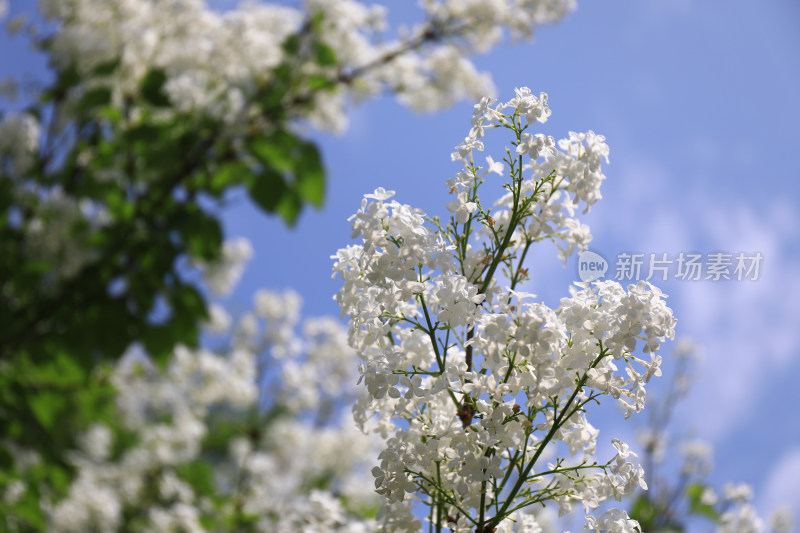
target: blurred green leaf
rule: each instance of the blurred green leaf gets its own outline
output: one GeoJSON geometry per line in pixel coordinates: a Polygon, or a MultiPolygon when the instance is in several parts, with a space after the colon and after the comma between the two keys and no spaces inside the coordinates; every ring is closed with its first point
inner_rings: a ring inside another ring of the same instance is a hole
{"type": "Polygon", "coordinates": [[[63,99],[65,95],[81,81],[81,76],[75,65],[71,64],[65,68],[57,69],[56,79],[52,86],[43,92],[40,98],[40,103],[47,103],[56,100],[63,99]]]}
{"type": "Polygon", "coordinates": [[[188,253],[193,257],[207,261],[213,261],[219,257],[223,239],[222,228],[218,219],[204,212],[199,207],[193,206],[187,208],[177,221],[177,229],[186,245],[188,253]]]}
{"type": "Polygon", "coordinates": [[[296,56],[299,52],[302,43],[301,34],[296,33],[291,35],[283,42],[282,47],[285,53],[289,56],[296,56]]]}
{"type": "Polygon", "coordinates": [[[299,144],[298,140],[286,131],[280,130],[268,136],[260,135],[253,138],[248,145],[249,150],[264,166],[275,170],[281,173],[291,172],[294,168],[294,151],[298,148],[299,144]]]}
{"type": "Polygon", "coordinates": [[[167,78],[166,73],[160,69],[155,69],[148,72],[143,79],[140,88],[141,94],[144,100],[154,106],[159,107],[169,106],[170,102],[163,89],[167,78]]]}
{"type": "Polygon", "coordinates": [[[190,462],[177,465],[175,469],[177,475],[192,486],[196,494],[203,496],[211,496],[217,494],[217,488],[215,484],[214,471],[205,460],[201,460],[190,462]]]}
{"type": "Polygon", "coordinates": [[[90,90],[82,96],[77,105],[77,109],[82,112],[91,112],[96,108],[108,105],[111,101],[111,90],[107,87],[99,87],[90,90]]]}
{"type": "Polygon", "coordinates": [[[306,82],[310,90],[314,92],[322,90],[327,91],[331,91],[335,89],[336,85],[327,76],[316,74],[312,74],[307,77],[306,82]]]}
{"type": "Polygon", "coordinates": [[[95,66],[91,71],[92,74],[96,76],[107,76],[113,74],[118,68],[121,62],[119,58],[115,58],[115,59],[103,62],[95,66]]]}
{"type": "Polygon", "coordinates": [[[207,189],[210,194],[216,197],[220,197],[228,188],[245,182],[247,178],[251,173],[250,169],[240,161],[231,161],[223,164],[217,168],[215,172],[211,174],[207,189]]]}
{"type": "Polygon", "coordinates": [[[646,495],[640,495],[635,501],[629,512],[630,517],[638,521],[644,532],[651,530],[657,515],[657,511],[655,507],[646,495]]]}
{"type": "Polygon", "coordinates": [[[689,501],[690,511],[695,514],[705,517],[715,522],[718,521],[720,515],[718,511],[709,505],[702,503],[702,496],[707,488],[704,484],[696,483],[689,486],[686,491],[686,494],[689,501]]]}
{"type": "Polygon", "coordinates": [[[318,149],[313,143],[302,141],[285,130],[279,130],[268,136],[258,136],[247,145],[260,164],[260,172],[251,181],[250,192],[254,201],[268,212],[277,213],[290,225],[295,224],[304,203],[310,203],[316,207],[320,207],[324,199],[325,177],[320,155],[318,149]]]}
{"type": "Polygon", "coordinates": [[[29,396],[29,404],[38,421],[44,429],[51,429],[58,414],[60,404],[58,395],[47,391],[42,391],[37,394],[29,396]]]}
{"type": "Polygon", "coordinates": [[[313,46],[314,56],[316,63],[321,66],[332,66],[337,64],[337,57],[335,52],[331,47],[324,43],[316,41],[313,46]]]}
{"type": "Polygon", "coordinates": [[[325,193],[325,173],[318,148],[313,143],[305,142],[300,145],[299,155],[296,162],[297,190],[299,195],[302,200],[310,203],[318,208],[322,206],[325,193]]]}
{"type": "Polygon", "coordinates": [[[284,196],[288,194],[288,188],[280,173],[271,167],[264,167],[262,171],[251,180],[250,193],[255,202],[264,209],[269,212],[276,212],[276,211],[284,196]]]}

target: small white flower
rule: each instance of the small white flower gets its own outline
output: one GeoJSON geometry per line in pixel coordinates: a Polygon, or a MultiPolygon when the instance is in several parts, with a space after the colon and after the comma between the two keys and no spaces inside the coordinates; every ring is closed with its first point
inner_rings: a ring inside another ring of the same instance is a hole
{"type": "Polygon", "coordinates": [[[467,201],[467,191],[460,191],[455,201],[448,202],[446,206],[447,210],[454,214],[457,221],[462,224],[467,222],[469,215],[477,210],[477,204],[474,202],[467,201]]]}

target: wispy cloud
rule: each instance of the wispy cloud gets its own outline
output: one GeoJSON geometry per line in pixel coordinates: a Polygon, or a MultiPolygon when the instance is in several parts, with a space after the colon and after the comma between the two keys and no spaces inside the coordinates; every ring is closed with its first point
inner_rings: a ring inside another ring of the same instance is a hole
{"type": "Polygon", "coordinates": [[[606,196],[614,216],[599,219],[592,224],[595,235],[612,234],[620,250],[675,254],[682,251],[710,253],[718,251],[760,253],[765,257],[758,281],[670,281],[665,287],[679,320],[678,331],[699,341],[706,356],[689,400],[687,426],[702,426],[703,437],[719,441],[749,414],[772,377],[800,358],[800,333],[795,325],[800,314],[800,300],[790,295],[800,295],[800,278],[797,274],[797,256],[792,254],[799,244],[795,229],[800,223],[800,215],[788,201],[777,197],[765,208],[719,198],[702,191],[687,195],[686,187],[671,186],[681,181],[655,162],[628,157],[616,170],[614,191],[606,196]],[[658,202],[648,202],[646,198],[658,198],[658,202]]]}
{"type": "Polygon", "coordinates": [[[795,447],[781,457],[773,466],[768,476],[765,488],[758,499],[758,507],[764,513],[771,513],[781,507],[787,507],[791,510],[796,526],[800,520],[800,491],[798,491],[798,481],[800,477],[800,447],[795,447]]]}

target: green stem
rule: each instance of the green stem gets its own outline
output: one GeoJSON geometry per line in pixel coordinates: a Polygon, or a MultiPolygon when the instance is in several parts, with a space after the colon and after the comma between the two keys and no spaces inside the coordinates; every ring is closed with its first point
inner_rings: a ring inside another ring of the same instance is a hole
{"type": "MultiPolygon", "coordinates": [[[[445,501],[456,509],[470,521],[477,526],[477,521],[470,516],[463,508],[456,503],[455,499],[449,496],[446,491],[443,490],[440,485],[434,482],[422,473],[407,469],[405,471],[410,474],[419,478],[428,483],[431,487],[435,489],[443,499],[445,501]]],[[[418,481],[417,484],[423,491],[424,489],[418,481]]]]}
{"type": "MultiPolygon", "coordinates": [[[[479,291],[482,294],[486,292],[496,270],[499,265],[502,261],[503,254],[510,244],[515,227],[519,221],[519,205],[521,193],[523,159],[521,154],[518,158],[518,168],[515,173],[518,176],[512,176],[514,183],[512,188],[513,202],[513,206],[511,215],[508,226],[502,242],[492,260],[484,278],[484,281],[479,291]]],[[[521,139],[521,129],[518,127],[514,129],[518,143],[521,139]]]]}
{"type": "MultiPolygon", "coordinates": [[[[436,533],[441,533],[442,525],[442,499],[440,498],[435,499],[437,510],[436,533]]],[[[437,484],[440,486],[441,482],[440,461],[436,461],[437,484]]]]}
{"type": "MultiPolygon", "coordinates": [[[[427,331],[432,345],[439,368],[439,375],[445,372],[445,366],[438,349],[435,333],[435,327],[432,323],[423,295],[419,295],[428,327],[427,331]]],[[[461,405],[452,390],[448,387],[447,389],[449,394],[457,409],[461,410],[461,405]]]]}
{"type": "MultiPolygon", "coordinates": [[[[555,434],[567,418],[566,416],[572,404],[588,378],[588,369],[576,385],[575,389],[559,415],[554,418],[553,424],[547,434],[538,447],[536,452],[519,477],[502,507],[494,517],[488,521],[488,526],[493,527],[497,526],[506,514],[512,502],[522,487],[528,479],[531,471],[546,447],[553,438],[555,434]]],[[[593,368],[607,355],[605,350],[601,349],[600,353],[590,366],[589,370],[593,368]]],[[[574,411],[568,415],[572,416],[574,411]]]]}

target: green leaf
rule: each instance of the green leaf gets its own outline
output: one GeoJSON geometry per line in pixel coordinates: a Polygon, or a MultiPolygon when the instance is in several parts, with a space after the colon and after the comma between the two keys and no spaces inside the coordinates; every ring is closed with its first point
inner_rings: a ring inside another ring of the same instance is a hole
{"type": "Polygon", "coordinates": [[[92,74],[96,76],[108,76],[112,74],[116,71],[122,61],[118,58],[112,60],[100,63],[94,67],[91,71],[92,74]]]}
{"type": "Polygon", "coordinates": [[[98,116],[103,119],[107,120],[114,124],[118,124],[122,119],[122,112],[118,109],[110,106],[102,109],[98,110],[98,116]]]}
{"type": "Polygon", "coordinates": [[[141,342],[149,356],[160,366],[165,367],[172,355],[173,348],[176,344],[171,330],[169,324],[159,324],[148,328],[142,333],[141,342]]]}
{"type": "Polygon", "coordinates": [[[289,190],[281,174],[271,167],[264,167],[259,174],[253,177],[250,184],[249,191],[252,198],[258,205],[267,211],[272,213],[276,212],[284,196],[287,195],[289,190]]]}
{"type": "Polygon", "coordinates": [[[169,106],[170,102],[163,90],[167,77],[164,71],[160,69],[155,69],[148,72],[142,81],[140,90],[142,96],[145,101],[157,107],[162,107],[169,106]]]}
{"type": "Polygon", "coordinates": [[[286,64],[282,64],[272,69],[272,78],[269,84],[262,88],[256,98],[257,102],[260,103],[266,117],[274,123],[281,123],[286,120],[287,110],[283,103],[287,93],[291,85],[293,77],[295,73],[291,66],[286,64]]]}
{"type": "Polygon", "coordinates": [[[70,64],[69,66],[59,71],[56,84],[57,88],[66,90],[76,86],[81,81],[81,76],[75,64],[70,64]]]}
{"type": "Polygon", "coordinates": [[[23,499],[14,506],[13,513],[21,519],[28,527],[30,531],[43,531],[45,524],[45,518],[41,508],[41,504],[36,496],[32,491],[28,491],[23,499]]]}
{"type": "Polygon", "coordinates": [[[112,188],[107,191],[103,198],[108,209],[117,221],[126,221],[131,219],[135,212],[135,205],[125,197],[125,192],[119,188],[112,188]]]}
{"type": "Polygon", "coordinates": [[[90,111],[96,108],[108,105],[111,101],[111,90],[107,87],[99,87],[88,91],[83,96],[78,102],[77,107],[79,111],[90,111]]]}
{"type": "Polygon", "coordinates": [[[201,460],[190,463],[186,463],[176,466],[175,470],[177,475],[192,486],[196,493],[202,495],[212,496],[217,493],[216,486],[214,482],[214,471],[206,461],[201,460]]]}
{"type": "Polygon", "coordinates": [[[62,493],[66,492],[69,486],[70,479],[67,473],[63,470],[59,468],[51,468],[49,474],[50,482],[57,493],[62,493]]]}
{"type": "Polygon", "coordinates": [[[207,188],[208,192],[216,197],[220,197],[225,190],[229,187],[243,183],[252,172],[241,161],[233,161],[221,165],[210,177],[207,188]]]}
{"type": "Polygon", "coordinates": [[[290,227],[294,226],[297,221],[300,212],[302,208],[302,203],[297,195],[294,191],[290,190],[285,194],[284,194],[276,208],[276,212],[290,227]]]}
{"type": "Polygon", "coordinates": [[[701,498],[707,487],[700,483],[696,483],[689,486],[686,491],[687,497],[689,499],[690,509],[691,513],[703,516],[717,523],[720,515],[718,511],[711,506],[701,502],[701,498]]]}
{"type": "Polygon", "coordinates": [[[313,46],[314,57],[317,64],[321,66],[332,66],[337,64],[337,59],[335,51],[329,46],[322,42],[316,41],[313,46]]]}
{"type": "Polygon", "coordinates": [[[282,173],[290,172],[294,170],[295,165],[294,154],[300,145],[299,139],[284,130],[279,130],[267,136],[258,136],[254,138],[249,142],[248,147],[251,153],[263,164],[282,173]]]}
{"type": "Polygon", "coordinates": [[[297,192],[302,200],[310,203],[319,209],[323,203],[325,192],[325,171],[323,167],[319,150],[313,143],[306,142],[301,144],[299,157],[296,162],[297,192]]]}
{"type": "Polygon", "coordinates": [[[86,375],[85,369],[78,364],[67,351],[62,351],[55,356],[53,360],[41,364],[37,366],[36,378],[39,380],[50,381],[54,383],[59,382],[65,384],[75,384],[82,383],[86,375]]]}
{"type": "Polygon", "coordinates": [[[300,50],[301,44],[301,33],[296,33],[291,35],[283,42],[282,47],[287,56],[296,56],[300,50]]]}
{"type": "Polygon", "coordinates": [[[193,210],[188,209],[178,221],[178,230],[191,256],[208,261],[213,261],[219,257],[223,239],[222,230],[219,220],[203,212],[198,207],[193,210]]]}
{"type": "Polygon", "coordinates": [[[267,136],[260,136],[252,139],[248,146],[249,150],[257,159],[261,165],[260,172],[251,183],[250,192],[254,201],[268,212],[277,213],[290,225],[295,223],[304,202],[319,207],[323,204],[325,189],[325,176],[319,149],[312,143],[302,141],[285,130],[279,130],[267,136]]]}
{"type": "Polygon", "coordinates": [[[655,507],[646,495],[640,495],[636,500],[630,510],[629,515],[633,519],[637,520],[645,531],[650,530],[656,517],[657,512],[655,507]]]}
{"type": "Polygon", "coordinates": [[[66,94],[80,82],[81,76],[74,64],[70,64],[68,67],[58,70],[55,82],[52,86],[42,93],[40,100],[43,103],[63,98],[66,94]]]}
{"type": "Polygon", "coordinates": [[[171,292],[169,300],[173,315],[171,322],[176,331],[181,336],[180,341],[192,346],[197,345],[196,332],[196,325],[198,321],[207,318],[206,303],[204,298],[197,288],[191,285],[185,284],[178,284],[171,292]]]}
{"type": "Polygon", "coordinates": [[[310,74],[306,80],[307,85],[311,92],[324,91],[332,91],[336,86],[328,77],[323,75],[317,74],[310,74]]]}
{"type": "Polygon", "coordinates": [[[202,294],[192,285],[179,283],[166,289],[165,299],[168,306],[169,317],[161,323],[150,325],[142,332],[140,338],[148,354],[162,367],[166,366],[173,352],[175,345],[182,344],[192,347],[197,346],[198,342],[197,328],[199,321],[207,318],[206,304],[202,294]]]}
{"type": "Polygon", "coordinates": [[[33,412],[41,426],[49,430],[53,427],[60,405],[59,396],[52,393],[41,392],[30,396],[30,405],[33,412]]]}
{"type": "Polygon", "coordinates": [[[145,123],[138,124],[127,130],[124,134],[123,140],[129,143],[144,142],[151,142],[162,135],[164,128],[159,126],[144,122],[145,123]]]}

